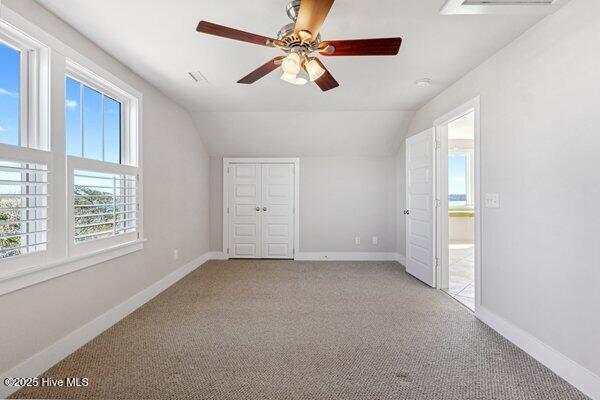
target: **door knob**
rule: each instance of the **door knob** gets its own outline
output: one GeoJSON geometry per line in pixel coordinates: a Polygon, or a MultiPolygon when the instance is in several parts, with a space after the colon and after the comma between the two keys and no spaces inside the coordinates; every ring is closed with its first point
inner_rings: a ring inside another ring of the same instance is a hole
{"type": "Polygon", "coordinates": [[[264,206],[262,210],[265,212],[267,211],[267,208],[265,207],[264,206]]]}
{"type": "Polygon", "coordinates": [[[257,212],[260,211],[260,207],[257,206],[255,209],[257,212]]]}

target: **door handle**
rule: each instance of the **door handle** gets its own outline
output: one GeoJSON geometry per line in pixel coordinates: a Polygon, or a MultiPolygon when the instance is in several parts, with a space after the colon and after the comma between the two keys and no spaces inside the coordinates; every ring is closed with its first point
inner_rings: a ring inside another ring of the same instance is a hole
{"type": "Polygon", "coordinates": [[[264,206],[262,209],[263,212],[266,212],[267,210],[266,206],[265,208],[264,206]]]}
{"type": "Polygon", "coordinates": [[[257,206],[255,209],[257,212],[260,211],[260,207],[257,206]]]}
{"type": "Polygon", "coordinates": [[[409,213],[409,210],[405,210],[402,212],[406,215],[409,215],[410,211],[409,213]]]}

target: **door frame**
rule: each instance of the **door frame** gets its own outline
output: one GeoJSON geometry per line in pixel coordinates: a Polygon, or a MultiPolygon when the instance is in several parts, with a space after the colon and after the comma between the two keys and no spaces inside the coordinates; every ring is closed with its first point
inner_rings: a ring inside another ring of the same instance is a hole
{"type": "Polygon", "coordinates": [[[481,262],[482,258],[481,221],[481,146],[480,95],[438,118],[434,122],[434,126],[436,142],[436,197],[439,202],[436,215],[437,239],[436,253],[439,260],[436,273],[437,288],[441,289],[442,282],[447,281],[449,270],[449,262],[447,254],[443,249],[448,247],[449,237],[448,216],[448,198],[439,194],[448,192],[448,161],[442,159],[442,155],[448,155],[448,145],[447,124],[471,112],[474,113],[474,179],[473,198],[475,211],[474,226],[475,258],[474,263],[475,285],[475,314],[481,305],[481,262]]]}
{"type": "Polygon", "coordinates": [[[294,260],[299,252],[299,158],[275,158],[261,157],[257,158],[241,157],[225,157],[223,160],[223,168],[222,172],[223,178],[223,183],[222,226],[223,236],[222,241],[223,245],[222,247],[223,259],[230,259],[228,251],[229,245],[229,215],[228,211],[229,197],[229,177],[228,173],[230,165],[235,164],[294,164],[294,225],[293,240],[294,244],[293,255],[294,260]]]}

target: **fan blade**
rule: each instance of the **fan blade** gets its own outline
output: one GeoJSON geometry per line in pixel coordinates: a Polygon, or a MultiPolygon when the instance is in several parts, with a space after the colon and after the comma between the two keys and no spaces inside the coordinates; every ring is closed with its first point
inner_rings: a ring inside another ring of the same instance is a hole
{"type": "Polygon", "coordinates": [[[318,79],[314,82],[319,86],[322,91],[327,91],[335,88],[339,86],[339,84],[319,59],[315,58],[315,59],[319,64],[326,72],[318,79]]]}
{"type": "Polygon", "coordinates": [[[246,76],[239,80],[237,83],[246,84],[251,84],[272,72],[278,68],[280,64],[276,62],[283,59],[283,56],[279,56],[274,58],[255,70],[250,73],[246,76]]]}
{"type": "Polygon", "coordinates": [[[397,55],[399,51],[402,42],[402,38],[381,38],[377,39],[340,40],[325,41],[319,45],[319,50],[322,55],[327,56],[390,56],[397,55]]]}
{"type": "Polygon", "coordinates": [[[246,32],[205,21],[200,21],[196,30],[199,32],[212,35],[260,45],[267,46],[274,40],[267,37],[246,32]]]}
{"type": "Polygon", "coordinates": [[[295,25],[294,31],[297,35],[301,31],[308,31],[311,35],[310,41],[316,40],[324,21],[327,16],[335,0],[301,0],[300,7],[295,25]]]}

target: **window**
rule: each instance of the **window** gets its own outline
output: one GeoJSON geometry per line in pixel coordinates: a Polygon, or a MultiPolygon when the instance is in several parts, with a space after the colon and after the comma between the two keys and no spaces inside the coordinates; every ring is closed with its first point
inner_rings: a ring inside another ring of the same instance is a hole
{"type": "Polygon", "coordinates": [[[66,131],[67,155],[116,163],[121,163],[121,103],[114,99],[68,76],[66,80],[66,97],[65,101],[66,115],[66,131]]]}
{"type": "Polygon", "coordinates": [[[7,29],[0,23],[0,259],[4,260],[47,251],[48,192],[50,155],[46,150],[47,138],[42,139],[44,116],[39,107],[39,103],[45,98],[44,85],[48,78],[42,72],[40,63],[48,53],[41,45],[19,32],[7,29]]]}
{"type": "Polygon", "coordinates": [[[13,17],[9,14],[0,18],[0,295],[142,248],[143,227],[142,218],[142,185],[139,153],[140,143],[138,120],[141,107],[141,94],[114,76],[98,67],[94,63],[22,19],[13,17]],[[65,120],[64,130],[50,132],[50,115],[57,121],[65,120]],[[56,100],[50,108],[50,89],[56,94],[63,92],[64,104],[56,100]],[[50,70],[50,48],[58,50],[52,54],[56,62],[50,70]],[[65,147],[53,148],[50,143],[60,143],[65,147]],[[52,47],[37,40],[43,37],[52,47]]]}
{"type": "Polygon", "coordinates": [[[449,208],[472,208],[472,180],[471,155],[469,152],[449,152],[448,157],[448,180],[449,208]]]}
{"type": "Polygon", "coordinates": [[[70,254],[77,255],[138,239],[138,172],[136,164],[136,158],[126,151],[127,144],[136,141],[128,135],[135,130],[126,124],[127,118],[123,118],[123,114],[132,109],[131,104],[132,99],[106,81],[92,74],[81,67],[71,63],[67,72],[65,84],[65,134],[70,196],[70,254]]]}

